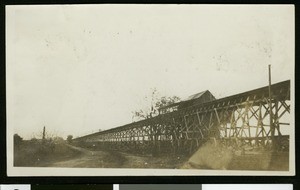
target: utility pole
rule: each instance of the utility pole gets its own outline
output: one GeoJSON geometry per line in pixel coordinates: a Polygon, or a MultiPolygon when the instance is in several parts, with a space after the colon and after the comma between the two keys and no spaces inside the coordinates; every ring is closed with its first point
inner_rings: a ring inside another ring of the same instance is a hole
{"type": "Polygon", "coordinates": [[[275,136],[274,138],[275,134],[275,129],[273,123],[273,118],[272,103],[272,99],[271,84],[271,65],[268,65],[269,71],[269,114],[271,135],[272,145],[272,147],[273,151],[276,147],[275,136]]]}
{"type": "Polygon", "coordinates": [[[45,130],[45,125],[43,128],[43,134],[42,139],[45,140],[46,131],[45,130]]]}

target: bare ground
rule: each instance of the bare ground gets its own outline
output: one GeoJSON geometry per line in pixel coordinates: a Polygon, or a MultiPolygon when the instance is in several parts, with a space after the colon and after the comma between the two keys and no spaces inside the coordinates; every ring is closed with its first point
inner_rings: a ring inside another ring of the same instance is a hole
{"type": "Polygon", "coordinates": [[[272,171],[289,171],[289,151],[274,151],[262,149],[253,149],[253,148],[246,150],[236,149],[233,147],[228,146],[224,146],[220,144],[213,141],[209,141],[202,145],[189,159],[182,167],[184,169],[192,169],[190,168],[199,169],[205,169],[228,170],[249,170],[272,171]]]}
{"type": "Polygon", "coordinates": [[[70,148],[79,152],[78,156],[68,160],[60,161],[54,161],[46,163],[44,166],[49,167],[59,167],[92,168],[175,168],[179,168],[182,164],[184,162],[181,157],[167,156],[162,156],[158,157],[139,155],[134,155],[126,153],[107,151],[95,151],[69,145],[66,145],[70,148]]]}
{"type": "Polygon", "coordinates": [[[102,150],[91,150],[74,146],[64,143],[57,146],[53,152],[46,155],[33,151],[34,147],[30,144],[28,145],[24,145],[20,151],[15,154],[15,166],[36,167],[55,167],[78,168],[137,168],[186,169],[216,169],[239,170],[271,170],[283,171],[288,170],[288,155],[284,154],[273,154],[263,153],[258,154],[248,153],[241,155],[231,154],[230,151],[224,149],[214,148],[216,146],[204,146],[201,148],[190,158],[181,156],[169,155],[162,155],[154,157],[150,155],[139,155],[126,153],[122,152],[102,150]]]}

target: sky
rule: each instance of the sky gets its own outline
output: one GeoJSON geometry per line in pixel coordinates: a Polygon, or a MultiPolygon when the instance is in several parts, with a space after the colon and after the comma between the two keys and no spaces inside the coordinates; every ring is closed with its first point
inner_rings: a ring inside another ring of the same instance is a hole
{"type": "Polygon", "coordinates": [[[133,111],[149,107],[150,103],[144,99],[149,96],[155,87],[161,96],[177,96],[183,99],[191,95],[208,89],[217,99],[268,85],[268,64],[272,66],[272,83],[294,79],[294,7],[290,5],[250,5],[245,6],[191,5],[75,5],[21,6],[6,6],[6,60],[7,128],[25,139],[40,135],[44,125],[49,135],[65,137],[70,134],[76,137],[119,126],[132,122],[133,111]]]}

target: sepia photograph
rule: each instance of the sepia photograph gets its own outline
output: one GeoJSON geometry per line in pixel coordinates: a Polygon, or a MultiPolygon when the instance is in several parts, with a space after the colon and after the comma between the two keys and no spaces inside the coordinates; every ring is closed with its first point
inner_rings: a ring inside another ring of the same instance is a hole
{"type": "Polygon", "coordinates": [[[8,176],[125,176],[200,175],[295,175],[295,166],[294,78],[295,72],[295,18],[293,5],[153,5],[93,4],[77,5],[6,5],[6,62],[7,168],[8,176]]]}

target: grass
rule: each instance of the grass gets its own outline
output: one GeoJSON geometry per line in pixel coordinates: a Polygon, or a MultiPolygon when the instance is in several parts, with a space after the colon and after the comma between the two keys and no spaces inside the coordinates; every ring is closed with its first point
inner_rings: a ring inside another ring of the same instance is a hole
{"type": "Polygon", "coordinates": [[[44,163],[55,161],[66,160],[74,157],[79,155],[81,154],[77,151],[68,147],[64,141],[56,142],[47,141],[47,140],[43,142],[44,141],[37,140],[39,141],[22,141],[19,145],[19,146],[14,148],[14,166],[20,166],[24,167],[35,166],[42,166],[46,164],[44,163]]]}

